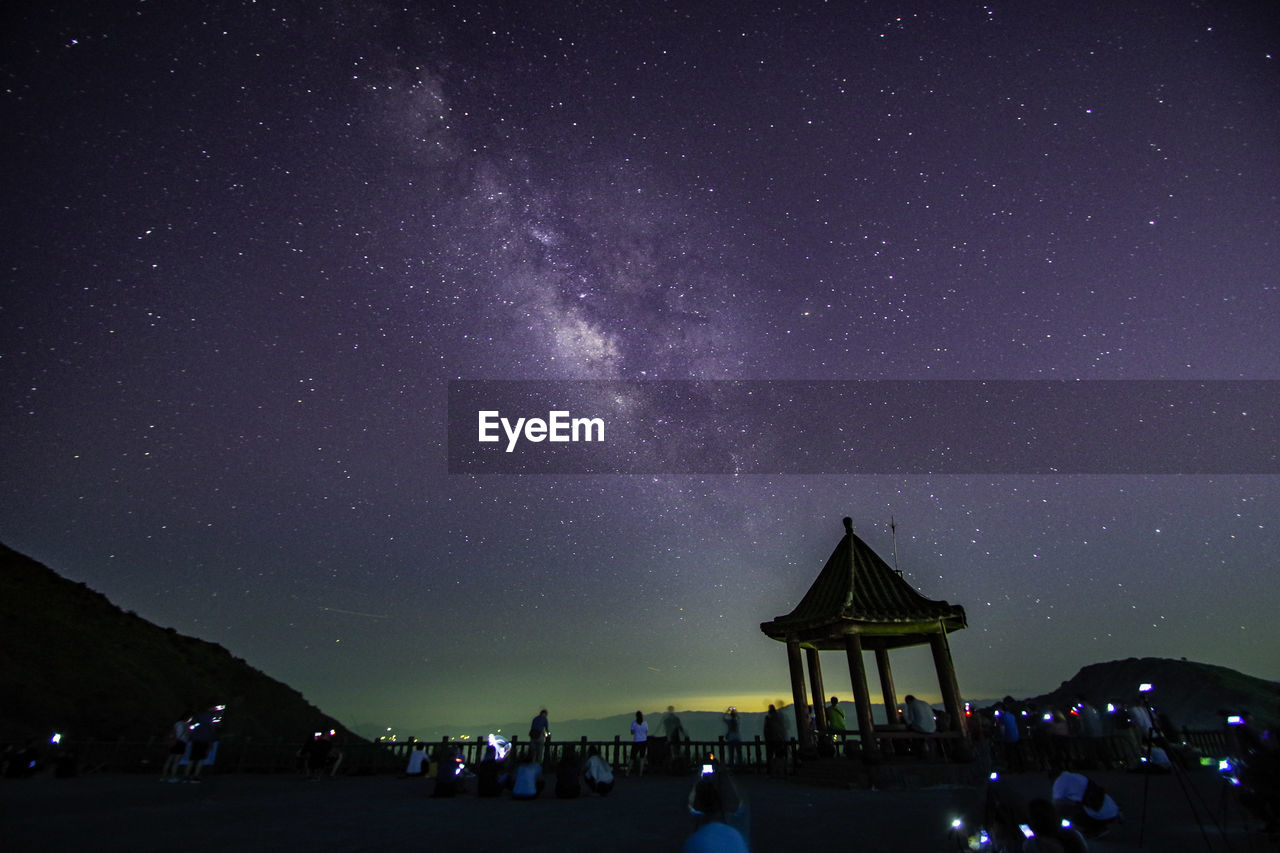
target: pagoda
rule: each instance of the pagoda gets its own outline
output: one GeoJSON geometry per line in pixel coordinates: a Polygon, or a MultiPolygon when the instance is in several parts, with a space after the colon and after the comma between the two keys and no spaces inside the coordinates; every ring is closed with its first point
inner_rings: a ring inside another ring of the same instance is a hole
{"type": "Polygon", "coordinates": [[[947,635],[967,626],[964,607],[925,598],[854,533],[852,518],[843,518],[845,533],[809,590],[792,612],[761,624],[762,633],[786,645],[797,727],[801,749],[812,750],[802,648],[807,659],[817,730],[827,731],[824,707],[825,695],[818,652],[840,650],[846,653],[856,708],[857,727],[864,757],[878,756],[863,651],[874,651],[887,718],[892,723],[898,719],[897,702],[889,656],[891,650],[924,644],[930,646],[950,730],[965,736],[963,709],[947,635]]]}

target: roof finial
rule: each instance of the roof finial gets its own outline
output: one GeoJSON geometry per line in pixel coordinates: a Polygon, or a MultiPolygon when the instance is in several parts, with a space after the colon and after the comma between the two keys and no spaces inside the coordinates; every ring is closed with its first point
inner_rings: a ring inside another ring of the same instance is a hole
{"type": "Polygon", "coordinates": [[[851,517],[844,517],[843,522],[847,534],[852,534],[854,529],[853,526],[853,521],[851,517]]]}
{"type": "Polygon", "coordinates": [[[898,564],[898,551],[896,533],[896,524],[892,515],[891,514],[890,524],[893,546],[893,557],[894,561],[893,568],[901,577],[902,572],[898,564]]]}

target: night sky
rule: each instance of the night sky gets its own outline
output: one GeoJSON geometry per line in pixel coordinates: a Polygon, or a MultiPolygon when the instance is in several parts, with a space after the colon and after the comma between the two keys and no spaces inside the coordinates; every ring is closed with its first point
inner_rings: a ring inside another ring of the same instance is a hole
{"type": "MultiPolygon", "coordinates": [[[[6,6],[3,46],[4,239],[0,247],[0,540],[152,621],[223,645],[365,734],[530,717],[545,705],[554,720],[666,708],[758,710],[789,693],[784,650],[757,626],[794,608],[843,534],[842,516],[890,562],[894,519],[900,569],[924,595],[965,605],[970,628],[951,637],[962,693],[972,699],[1046,692],[1089,663],[1133,656],[1186,657],[1280,680],[1278,477],[1259,474],[775,474],[517,475],[448,473],[446,405],[450,380],[1280,379],[1280,39],[1274,3],[947,3],[717,3],[19,2],[6,6]]],[[[939,693],[926,650],[894,654],[898,692],[939,693]]],[[[850,694],[843,659],[824,657],[828,693],[850,694]]]]}

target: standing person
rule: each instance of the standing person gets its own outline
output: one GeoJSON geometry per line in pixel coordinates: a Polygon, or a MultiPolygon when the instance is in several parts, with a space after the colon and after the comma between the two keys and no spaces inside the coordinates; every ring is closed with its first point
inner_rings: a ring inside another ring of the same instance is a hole
{"type": "Polygon", "coordinates": [[[1098,711],[1083,694],[1077,694],[1075,704],[1072,709],[1073,715],[1078,722],[1080,735],[1087,738],[1101,738],[1104,733],[1101,718],[1098,711]]]}
{"type": "Polygon", "coordinates": [[[850,745],[844,740],[847,730],[844,709],[840,707],[838,697],[832,695],[830,699],[830,703],[825,710],[825,714],[827,725],[828,741],[834,743],[837,750],[841,749],[848,750],[850,745]]]}
{"type": "Polygon", "coordinates": [[[323,776],[333,750],[332,738],[323,732],[315,732],[311,741],[304,748],[304,756],[308,781],[319,781],[323,776]]]}
{"type": "Polygon", "coordinates": [[[825,711],[829,731],[837,735],[842,734],[846,731],[846,720],[844,711],[838,704],[838,697],[832,695],[830,702],[825,711]]]}
{"type": "Polygon", "coordinates": [[[741,743],[740,722],[736,707],[730,706],[723,718],[726,728],[726,740],[728,744],[728,763],[730,767],[735,767],[741,763],[741,743]]]}
{"type": "Polygon", "coordinates": [[[169,751],[162,771],[161,782],[177,782],[181,763],[189,746],[189,738],[188,726],[190,722],[190,715],[187,716],[173,724],[169,737],[170,741],[169,751]]]}
{"type": "Polygon", "coordinates": [[[1128,707],[1128,715],[1134,735],[1137,740],[1137,745],[1140,750],[1157,735],[1156,725],[1145,696],[1140,693],[1136,701],[1128,707]]]}
{"type": "Polygon", "coordinates": [[[1081,694],[1076,697],[1077,701],[1073,713],[1079,721],[1081,733],[1086,740],[1084,747],[1086,760],[1098,769],[1106,769],[1111,763],[1109,744],[1105,741],[1105,732],[1101,715],[1095,706],[1090,703],[1085,695],[1081,694]]]}
{"type": "Polygon", "coordinates": [[[211,758],[211,752],[216,747],[217,737],[217,727],[221,722],[221,713],[224,706],[211,704],[208,708],[197,716],[188,726],[191,747],[188,762],[186,782],[199,782],[202,769],[207,759],[211,758]]]}
{"type": "Polygon", "coordinates": [[[661,729],[668,742],[670,751],[673,756],[678,753],[681,741],[686,739],[682,724],[672,705],[669,705],[661,723],[661,729]]]}
{"type": "Polygon", "coordinates": [[[1024,769],[1019,747],[1020,735],[1017,716],[1011,700],[996,703],[993,713],[993,738],[998,745],[997,751],[1005,768],[1014,771],[1020,772],[1024,769]]]}
{"type": "Polygon", "coordinates": [[[1057,709],[1046,706],[1039,718],[1037,727],[1033,733],[1033,739],[1037,744],[1041,755],[1050,771],[1064,769],[1069,755],[1068,745],[1070,736],[1070,728],[1065,715],[1057,709]]]}
{"type": "Polygon", "coordinates": [[[549,736],[548,710],[544,708],[531,720],[530,739],[530,757],[536,763],[541,764],[544,757],[545,744],[549,736]]]}
{"type": "Polygon", "coordinates": [[[763,723],[763,736],[766,743],[766,758],[768,775],[772,778],[784,778],[786,774],[785,760],[786,756],[786,729],[779,713],[774,705],[770,704],[763,723]]]}
{"type": "Polygon", "coordinates": [[[633,744],[631,762],[631,767],[639,769],[637,775],[643,775],[647,754],[648,724],[644,720],[642,711],[637,710],[634,720],[631,724],[630,728],[633,739],[633,744]]]}

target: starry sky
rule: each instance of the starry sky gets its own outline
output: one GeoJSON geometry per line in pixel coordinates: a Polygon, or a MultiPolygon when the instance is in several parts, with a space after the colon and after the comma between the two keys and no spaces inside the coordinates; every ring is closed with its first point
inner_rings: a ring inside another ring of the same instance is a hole
{"type": "MultiPolygon", "coordinates": [[[[448,383],[460,380],[1280,380],[1280,32],[1272,3],[853,3],[481,2],[108,2],[15,3],[5,9],[0,116],[6,195],[0,270],[0,540],[154,622],[219,643],[362,732],[528,718],[545,705],[554,720],[665,708],[758,710],[789,693],[784,650],[757,626],[794,608],[840,539],[845,514],[872,548],[898,565],[923,595],[965,605],[970,627],[951,638],[962,694],[975,698],[1048,691],[1089,663],[1133,656],[1186,657],[1280,680],[1276,585],[1280,484],[1274,473],[796,473],[450,474],[448,383]]],[[[898,691],[938,696],[927,650],[894,655],[898,691]]],[[[828,692],[849,694],[843,659],[823,656],[828,692]]]]}

